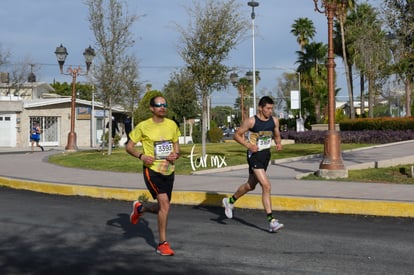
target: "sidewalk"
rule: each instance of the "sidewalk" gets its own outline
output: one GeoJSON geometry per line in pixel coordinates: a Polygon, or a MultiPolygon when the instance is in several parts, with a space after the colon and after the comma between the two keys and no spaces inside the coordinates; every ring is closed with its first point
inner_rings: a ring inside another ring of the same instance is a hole
{"type": "MultiPolygon", "coordinates": [[[[300,180],[300,175],[313,172],[318,170],[322,157],[318,155],[313,156],[275,161],[268,167],[268,174],[272,184],[272,202],[274,211],[311,211],[316,212],[407,217],[414,217],[414,185],[344,182],[329,180],[300,180]]],[[[30,148],[19,150],[15,148],[0,148],[0,186],[5,186],[55,194],[88,196],[109,199],[116,199],[133,201],[141,194],[148,194],[141,174],[83,170],[63,167],[48,163],[47,159],[49,155],[64,152],[63,148],[48,148],[43,152],[30,153],[30,148]]],[[[172,203],[194,205],[221,205],[222,198],[231,195],[247,178],[247,168],[245,164],[240,166],[215,169],[193,175],[176,175],[172,203]]],[[[391,166],[406,163],[414,163],[414,140],[342,152],[343,162],[348,170],[372,167],[391,166]]],[[[255,190],[240,199],[236,204],[236,208],[264,209],[261,202],[261,190],[259,186],[255,190]]]]}

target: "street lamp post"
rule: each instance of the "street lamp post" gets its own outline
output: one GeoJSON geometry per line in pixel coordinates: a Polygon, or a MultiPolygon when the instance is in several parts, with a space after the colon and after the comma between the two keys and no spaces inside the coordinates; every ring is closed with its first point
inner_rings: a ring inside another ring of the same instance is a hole
{"type": "Polygon", "coordinates": [[[95,53],[94,49],[90,47],[86,48],[83,54],[85,59],[86,67],[86,72],[82,74],[82,70],[80,66],[77,68],[72,68],[70,65],[67,69],[68,73],[64,73],[63,66],[65,62],[66,58],[68,54],[67,50],[62,44],[56,48],[55,53],[57,60],[59,65],[60,73],[66,75],[72,75],[72,83],[71,106],[71,113],[70,117],[71,121],[67,144],[65,148],[66,151],[77,151],[77,138],[75,130],[75,115],[76,93],[76,80],[77,76],[83,76],[87,75],[90,69],[95,53]]]}
{"type": "MultiPolygon", "coordinates": [[[[256,73],[255,54],[255,13],[254,9],[259,6],[259,3],[256,1],[250,1],[246,4],[252,8],[251,16],[252,26],[252,70],[254,74],[256,73]]],[[[256,115],[256,77],[253,77],[253,114],[256,115]]]]}
{"type": "Polygon", "coordinates": [[[333,20],[338,7],[341,5],[348,5],[346,0],[337,1],[327,0],[321,0],[321,8],[318,4],[319,0],[314,0],[315,10],[326,15],[327,16],[328,30],[328,58],[327,62],[328,78],[328,130],[325,139],[323,160],[321,161],[319,169],[319,176],[327,178],[344,178],[348,177],[348,172],[343,163],[340,146],[340,136],[335,127],[335,105],[334,82],[335,67],[333,43],[333,20]]]}

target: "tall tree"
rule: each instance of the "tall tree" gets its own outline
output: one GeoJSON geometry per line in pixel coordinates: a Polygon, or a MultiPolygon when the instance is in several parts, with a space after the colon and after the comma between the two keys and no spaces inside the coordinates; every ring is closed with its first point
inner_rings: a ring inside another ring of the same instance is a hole
{"type": "Polygon", "coordinates": [[[208,0],[204,1],[194,2],[194,6],[188,8],[190,19],[189,25],[187,29],[179,28],[181,35],[181,42],[179,50],[180,54],[193,78],[198,96],[201,100],[202,112],[202,155],[205,156],[206,152],[206,136],[208,128],[208,111],[210,96],[213,91],[219,91],[224,89],[228,84],[228,74],[231,69],[223,62],[228,58],[230,50],[234,48],[243,37],[248,28],[248,22],[246,18],[241,16],[240,5],[234,0],[219,1],[217,0],[208,0]]]}
{"type": "Polygon", "coordinates": [[[28,81],[28,77],[31,71],[32,73],[35,66],[35,65],[30,62],[32,61],[25,60],[27,61],[17,62],[18,63],[12,65],[11,71],[9,74],[9,87],[14,90],[14,95],[16,96],[20,96],[21,94],[21,87],[24,82],[28,81]]]}
{"type": "MultiPolygon", "coordinates": [[[[354,53],[354,59],[356,67],[366,78],[368,82],[368,107],[369,117],[374,117],[374,108],[377,92],[377,82],[382,78],[382,74],[381,70],[386,67],[390,59],[389,46],[385,37],[381,22],[375,9],[370,5],[365,3],[357,6],[356,11],[354,24],[348,26],[348,28],[354,36],[354,40],[351,46],[354,53]]],[[[363,96],[361,96],[361,111],[364,107],[363,96]]]]}
{"type": "Polygon", "coordinates": [[[247,77],[241,77],[236,81],[232,84],[237,88],[239,94],[239,98],[236,98],[234,106],[239,109],[240,109],[240,114],[241,122],[247,117],[246,106],[251,106],[251,102],[247,100],[252,97],[252,81],[248,80],[247,77]]]}
{"type": "Polygon", "coordinates": [[[307,18],[299,18],[294,21],[294,22],[291,27],[292,27],[291,31],[290,31],[293,35],[297,37],[297,41],[300,46],[300,50],[303,51],[305,46],[312,40],[316,33],[316,30],[314,26],[313,21],[307,18]]]}
{"type": "Polygon", "coordinates": [[[229,128],[233,128],[234,126],[234,121],[233,116],[235,119],[235,110],[230,106],[217,106],[213,108],[212,109],[212,120],[215,121],[218,126],[224,126],[229,128]]]}
{"type": "MultiPolygon", "coordinates": [[[[75,89],[77,93],[77,98],[88,100],[91,100],[92,96],[92,86],[89,84],[83,84],[79,82],[77,82],[75,86],[75,89]]],[[[70,97],[72,93],[72,83],[62,82],[55,82],[50,85],[55,89],[55,93],[59,95],[64,96],[70,97]]]]}
{"type": "MultiPolygon", "coordinates": [[[[314,26],[313,21],[307,18],[299,18],[294,21],[291,27],[291,33],[297,37],[297,41],[300,46],[300,51],[297,52],[301,57],[306,58],[306,56],[304,52],[306,48],[310,49],[309,45],[316,34],[316,30],[314,26]],[[299,54],[302,53],[303,55],[299,54]]],[[[303,91],[298,91],[301,95],[301,104],[301,109],[305,108],[309,111],[315,111],[315,98],[311,97],[316,94],[314,92],[315,88],[305,84],[304,86],[299,82],[299,87],[306,87],[310,88],[303,93],[309,95],[308,98],[302,96],[303,91]],[[306,104],[306,102],[311,102],[314,104],[306,104]],[[308,108],[311,107],[311,109],[308,108]]],[[[307,73],[305,73],[298,81],[302,82],[302,78],[303,79],[311,80],[310,73],[311,67],[308,67],[309,64],[305,60],[301,60],[306,62],[306,65],[302,63],[299,70],[298,68],[298,73],[303,74],[306,69],[307,73]]],[[[312,82],[313,81],[308,81],[308,84],[312,82]]],[[[316,110],[319,110],[320,105],[316,110]]],[[[320,117],[317,114],[316,117],[320,117]]],[[[320,111],[314,112],[316,113],[320,111]]]]}
{"type": "Polygon", "coordinates": [[[152,114],[149,108],[150,104],[150,99],[155,96],[164,96],[162,92],[157,90],[150,90],[148,89],[143,96],[139,103],[138,107],[135,112],[134,115],[134,120],[136,124],[151,117],[153,115],[152,114]]]}
{"type": "Polygon", "coordinates": [[[318,122],[322,119],[322,110],[326,104],[327,94],[327,69],[325,65],[327,57],[328,49],[327,44],[312,42],[304,47],[304,51],[297,51],[298,57],[296,63],[300,64],[297,71],[301,73],[301,84],[302,89],[306,90],[305,96],[302,100],[305,102],[310,101],[314,107],[314,111],[315,117],[318,122]]]}
{"type": "MultiPolygon", "coordinates": [[[[294,116],[299,115],[299,111],[293,110],[290,109],[291,100],[290,99],[290,92],[293,90],[298,90],[298,77],[296,73],[284,72],[282,76],[278,78],[278,84],[276,93],[275,110],[282,111],[288,114],[293,114],[294,116]]],[[[301,104],[301,108],[305,107],[304,104],[301,104]]]]}
{"type": "Polygon", "coordinates": [[[2,49],[1,43],[0,45],[0,66],[1,66],[8,63],[8,60],[10,56],[10,51],[2,49]]]}
{"type": "Polygon", "coordinates": [[[394,68],[395,72],[403,82],[405,86],[405,102],[406,116],[411,116],[413,83],[414,79],[414,0],[384,0],[384,6],[385,8],[384,13],[387,24],[392,36],[396,41],[394,51],[394,59],[395,63],[394,68]]]}
{"type": "MultiPolygon", "coordinates": [[[[128,50],[135,44],[131,31],[132,24],[137,20],[137,15],[128,15],[128,8],[121,2],[117,0],[86,0],[86,4],[89,9],[89,17],[90,27],[96,39],[97,55],[94,68],[93,75],[98,96],[109,109],[109,119],[112,115],[111,111],[113,103],[119,101],[119,98],[123,96],[122,90],[126,87],[125,80],[130,78],[125,74],[130,71],[131,62],[131,58],[128,54],[128,50]]],[[[108,146],[108,154],[111,155],[111,146],[108,146]]],[[[109,132],[112,132],[112,126],[109,122],[109,132]]],[[[112,138],[109,134],[109,144],[112,144],[112,138]]]]}
{"type": "Polygon", "coordinates": [[[138,80],[139,76],[138,67],[138,62],[135,56],[127,56],[124,68],[123,74],[121,75],[123,84],[121,94],[119,100],[120,100],[120,104],[124,107],[132,118],[132,125],[136,125],[133,119],[134,117],[133,115],[137,107],[142,95],[141,83],[138,80]]]}
{"type": "Polygon", "coordinates": [[[176,119],[180,120],[184,118],[188,119],[192,118],[196,118],[200,113],[200,105],[198,104],[197,95],[195,90],[195,86],[193,80],[191,76],[186,69],[181,69],[180,71],[172,74],[170,79],[168,83],[164,86],[163,91],[169,105],[169,110],[173,112],[176,116],[176,119]]]}
{"type": "Polygon", "coordinates": [[[346,46],[346,40],[345,27],[344,27],[347,17],[348,12],[353,9],[354,5],[355,5],[354,0],[349,0],[346,2],[341,1],[337,7],[337,13],[336,17],[338,18],[339,24],[339,29],[342,53],[341,55],[343,59],[344,64],[347,83],[348,94],[350,107],[350,111],[351,119],[355,119],[355,113],[353,95],[353,89],[351,73],[351,67],[348,61],[348,52],[346,46]]]}

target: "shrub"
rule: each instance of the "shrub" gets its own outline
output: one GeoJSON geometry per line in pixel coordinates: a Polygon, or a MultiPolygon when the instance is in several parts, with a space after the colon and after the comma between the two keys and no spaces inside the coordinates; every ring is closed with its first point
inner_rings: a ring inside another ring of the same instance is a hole
{"type": "Polygon", "coordinates": [[[193,143],[200,143],[202,142],[202,138],[201,136],[202,134],[201,129],[201,125],[197,125],[197,124],[193,126],[192,137],[193,143]]]}
{"type": "Polygon", "coordinates": [[[414,117],[395,118],[387,117],[381,117],[379,118],[369,118],[349,119],[339,122],[341,131],[353,131],[374,130],[414,130],[414,117]]]}
{"type": "MultiPolygon", "coordinates": [[[[376,144],[382,144],[414,139],[414,130],[399,130],[395,131],[391,130],[365,130],[363,131],[340,131],[341,143],[353,143],[376,144]]],[[[316,144],[323,144],[328,131],[308,131],[302,132],[290,131],[285,132],[281,132],[282,139],[291,139],[295,140],[295,143],[316,144]]]]}
{"type": "Polygon", "coordinates": [[[212,143],[216,143],[220,142],[223,138],[223,132],[221,128],[215,127],[217,128],[212,128],[207,132],[207,136],[208,140],[212,143]]]}
{"type": "MultiPolygon", "coordinates": [[[[102,135],[102,139],[105,145],[107,145],[109,140],[109,132],[104,132],[106,133],[102,135]]],[[[118,145],[120,140],[121,140],[121,136],[117,134],[116,134],[114,138],[113,139],[114,145],[118,145]]]]}

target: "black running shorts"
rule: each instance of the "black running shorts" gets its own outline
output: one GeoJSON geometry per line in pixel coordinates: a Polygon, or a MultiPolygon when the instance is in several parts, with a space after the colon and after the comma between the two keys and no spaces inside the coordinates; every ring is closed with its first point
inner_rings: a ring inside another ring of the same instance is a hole
{"type": "Polygon", "coordinates": [[[156,199],[157,195],[162,193],[166,193],[167,194],[170,201],[171,201],[171,196],[174,182],[175,174],[173,173],[170,175],[164,175],[160,173],[154,171],[144,166],[143,171],[144,180],[147,187],[153,198],[154,199],[156,199]]]}
{"type": "Polygon", "coordinates": [[[270,150],[262,150],[264,151],[259,151],[250,155],[248,150],[247,155],[247,161],[249,165],[249,173],[251,174],[253,173],[253,169],[264,169],[266,172],[270,159],[271,155],[270,150]]]}

